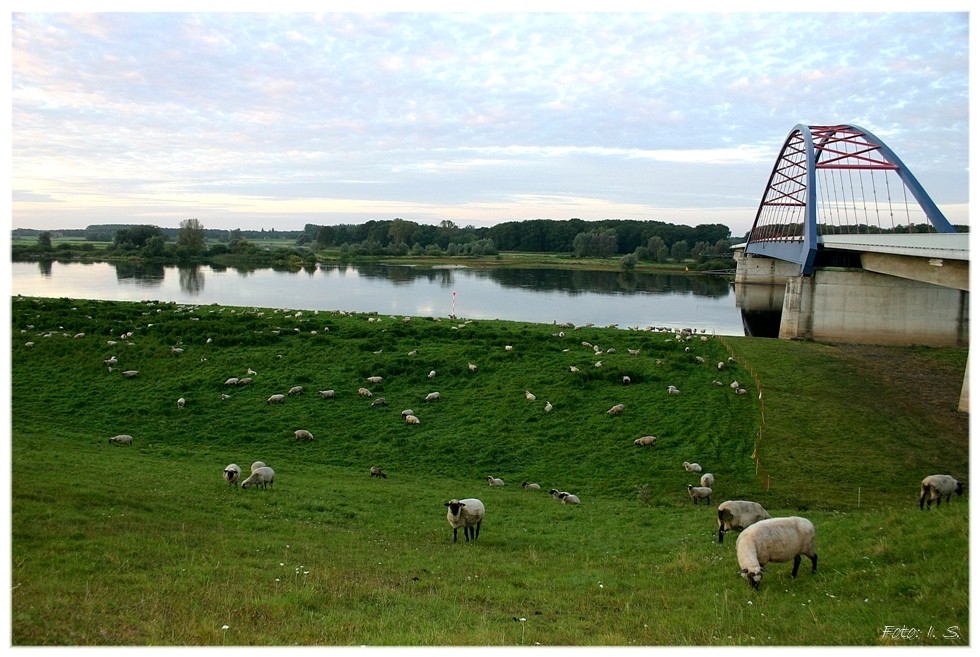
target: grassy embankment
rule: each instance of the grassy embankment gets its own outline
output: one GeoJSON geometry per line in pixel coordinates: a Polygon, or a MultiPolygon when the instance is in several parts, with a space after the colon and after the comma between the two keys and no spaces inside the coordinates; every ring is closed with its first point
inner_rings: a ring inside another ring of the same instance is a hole
{"type": "Polygon", "coordinates": [[[966,358],[963,351],[850,348],[746,338],[675,341],[670,334],[582,327],[557,338],[558,327],[499,321],[460,322],[229,308],[17,298],[12,301],[12,643],[20,645],[968,645],[968,498],[926,513],[917,510],[917,484],[926,473],[947,472],[964,478],[968,468],[968,422],[955,409],[966,358]],[[803,514],[817,524],[820,572],[789,578],[790,564],[774,564],[755,593],[736,575],[735,535],[717,545],[714,506],[731,497],[757,499],[775,515],[803,514]],[[443,501],[464,495],[483,498],[488,514],[478,542],[452,544],[443,501]],[[262,459],[278,472],[272,490],[244,490],[224,484],[220,471],[231,461],[247,467],[262,459]],[[695,460],[717,476],[712,506],[693,507],[683,487],[697,479],[680,466],[695,460]],[[584,504],[571,508],[519,487],[524,479],[576,492],[584,504]],[[307,391],[279,406],[264,401],[295,384],[307,391]],[[223,381],[256,370],[252,385],[229,389],[223,381]],[[886,627],[919,629],[915,639],[884,637],[886,627]],[[737,396],[714,379],[741,381],[753,394],[737,396]],[[365,385],[389,404],[373,407],[355,391],[365,385]],[[634,448],[632,440],[648,433],[659,437],[654,448],[634,448]],[[109,435],[132,433],[132,448],[107,444],[109,435]],[[739,362],[720,373],[712,366],[731,351],[739,362]],[[398,414],[411,406],[422,422],[406,426],[398,414]],[[759,473],[751,457],[763,418],[759,473]],[[292,440],[298,427],[313,431],[313,443],[292,440]],[[597,357],[582,341],[617,350],[597,357]],[[371,464],[386,468],[388,479],[369,478],[371,464]],[[927,377],[931,396],[910,393],[927,377]],[[504,489],[489,489],[488,475],[504,478],[504,489]],[[120,365],[110,373],[102,360],[115,353],[120,365]],[[627,407],[619,418],[605,414],[617,402],[627,407]],[[421,401],[433,389],[442,392],[438,403],[421,401]],[[315,395],[328,387],[338,392],[332,401],[315,395]],[[121,377],[123,369],[140,370],[134,380],[121,377]]]}

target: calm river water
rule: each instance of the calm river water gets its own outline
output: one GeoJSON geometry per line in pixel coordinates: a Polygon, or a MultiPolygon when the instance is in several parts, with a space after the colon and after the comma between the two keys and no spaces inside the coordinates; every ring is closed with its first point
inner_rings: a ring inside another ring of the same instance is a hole
{"type": "Polygon", "coordinates": [[[406,266],[364,265],[324,266],[296,271],[269,269],[243,269],[206,265],[187,267],[97,263],[13,262],[12,267],[12,295],[136,301],[155,300],[191,304],[365,312],[429,317],[455,315],[469,319],[499,319],[539,323],[616,324],[621,328],[684,327],[722,335],[745,335],[741,315],[736,305],[732,284],[723,277],[708,275],[680,275],[544,269],[427,268],[406,266]]]}

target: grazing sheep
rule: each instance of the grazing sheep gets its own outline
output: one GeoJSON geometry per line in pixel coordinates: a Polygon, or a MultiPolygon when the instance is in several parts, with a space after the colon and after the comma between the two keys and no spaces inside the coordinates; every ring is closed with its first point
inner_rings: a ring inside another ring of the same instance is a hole
{"type": "Polygon", "coordinates": [[[700,356],[696,356],[695,358],[695,362],[699,364],[701,364],[705,363],[705,359],[704,358],[700,356]]]}
{"type": "Polygon", "coordinates": [[[358,394],[362,397],[364,397],[369,398],[373,396],[371,391],[366,388],[362,388],[364,387],[358,389],[358,394]]]}
{"type": "Polygon", "coordinates": [[[735,390],[736,395],[745,395],[747,394],[747,390],[743,388],[740,387],[735,390]]]}
{"type": "Polygon", "coordinates": [[[684,462],[683,465],[684,469],[688,472],[701,472],[702,470],[701,466],[696,463],[692,463],[684,462]]]}
{"type": "Polygon", "coordinates": [[[690,496],[695,505],[698,505],[698,501],[702,499],[706,500],[706,504],[710,504],[712,489],[708,487],[687,485],[687,489],[690,496]]]}
{"type": "Polygon", "coordinates": [[[387,405],[387,401],[384,397],[380,397],[378,398],[373,400],[370,405],[371,407],[382,406],[387,405]]]}
{"type": "Polygon", "coordinates": [[[571,366],[570,365],[569,370],[571,373],[577,373],[580,371],[577,367],[573,366],[571,366]]]}
{"type": "Polygon", "coordinates": [[[226,466],[223,472],[223,479],[231,485],[237,484],[240,479],[241,473],[240,467],[236,464],[233,463],[226,466]]]}
{"type": "Polygon", "coordinates": [[[420,425],[420,419],[416,416],[412,414],[404,416],[406,423],[414,425],[420,425]]]}
{"type": "Polygon", "coordinates": [[[370,476],[372,477],[383,478],[387,477],[386,473],[380,468],[373,465],[370,469],[370,476]]]}
{"type": "Polygon", "coordinates": [[[468,368],[470,372],[476,372],[478,366],[470,362],[469,364],[468,362],[468,368]]]}
{"type": "MultiPolygon", "coordinates": [[[[109,358],[104,360],[104,364],[108,366],[113,366],[117,365],[118,361],[116,356],[112,356],[109,358]]],[[[24,346],[33,346],[34,342],[30,342],[24,346]]]]}
{"type": "Polygon", "coordinates": [[[424,401],[428,402],[440,400],[440,392],[431,392],[425,396],[424,401]]]}
{"type": "Polygon", "coordinates": [[[560,492],[557,496],[562,505],[567,505],[571,504],[576,505],[581,503],[579,498],[575,495],[567,492],[560,492]]]}
{"type": "Polygon", "coordinates": [[[522,487],[526,490],[539,490],[541,489],[540,485],[536,483],[531,483],[526,481],[522,483],[522,487]]]}
{"type": "Polygon", "coordinates": [[[617,404],[609,409],[607,412],[608,415],[618,415],[622,414],[625,408],[623,404],[617,404]]]}
{"type": "Polygon", "coordinates": [[[950,502],[951,496],[954,492],[959,496],[963,495],[964,484],[949,475],[930,475],[923,479],[921,483],[920,496],[919,500],[920,510],[924,508],[931,509],[931,503],[935,500],[937,509],[940,505],[944,495],[948,504],[950,502]]]}
{"type": "Polygon", "coordinates": [[[712,488],[714,485],[715,479],[712,473],[706,473],[701,476],[700,481],[700,486],[705,487],[712,488]]]}
{"type": "Polygon", "coordinates": [[[136,370],[128,370],[122,372],[122,376],[126,377],[127,378],[135,378],[140,373],[136,370]]]}
{"type": "Polygon", "coordinates": [[[182,397],[177,400],[176,404],[179,409],[183,409],[185,407],[186,399],[182,397]]]}
{"type": "Polygon", "coordinates": [[[448,508],[446,518],[453,530],[453,543],[457,541],[458,528],[463,527],[467,543],[471,538],[475,541],[478,537],[485,514],[485,507],[481,500],[474,498],[466,498],[461,500],[453,499],[443,504],[448,508]]]}
{"type": "Polygon", "coordinates": [[[627,351],[630,356],[635,356],[639,355],[640,351],[640,349],[632,349],[628,348],[627,351]]]}
{"type": "Polygon", "coordinates": [[[731,384],[729,384],[730,388],[734,389],[732,390],[737,390],[740,386],[739,382],[737,380],[733,380],[731,384]]]}
{"type": "Polygon", "coordinates": [[[281,394],[272,394],[267,400],[267,404],[283,403],[285,399],[285,395],[281,394]]]}
{"type": "Polygon", "coordinates": [[[303,429],[294,431],[294,433],[296,440],[304,440],[313,441],[314,439],[312,434],[310,431],[303,429]]]}
{"type": "Polygon", "coordinates": [[[401,416],[403,419],[410,415],[414,415],[414,411],[411,409],[406,409],[401,412],[401,416]]]}
{"type": "Polygon", "coordinates": [[[226,394],[223,393],[220,397],[221,400],[227,400],[231,398],[230,395],[226,394]]]}
{"type": "Polygon", "coordinates": [[[292,386],[288,391],[288,395],[298,395],[303,394],[304,390],[303,386],[292,386]]]}
{"type": "Polygon", "coordinates": [[[553,410],[553,406],[551,402],[550,401],[546,401],[546,403],[544,407],[544,411],[546,412],[550,412],[553,410]]]}
{"type": "Polygon", "coordinates": [[[622,381],[624,385],[629,385],[631,382],[631,378],[628,376],[622,376],[622,381]]]}
{"type": "Polygon", "coordinates": [[[374,384],[378,384],[382,382],[383,378],[379,376],[370,376],[372,377],[367,377],[367,381],[374,384]]]}
{"type": "Polygon", "coordinates": [[[794,517],[772,518],[759,521],[744,530],[738,538],[736,550],[741,576],[745,578],[751,588],[757,589],[761,580],[764,567],[771,562],[785,562],[793,559],[792,577],[796,578],[800,564],[802,555],[808,556],[812,564],[812,573],[816,573],[818,556],[815,550],[815,529],[813,523],[804,518],[794,517]]]}
{"type": "Polygon", "coordinates": [[[725,363],[723,362],[718,362],[717,365],[717,369],[719,370],[723,370],[725,367],[725,363]]]}
{"type": "Polygon", "coordinates": [[[753,501],[739,500],[731,500],[721,503],[718,507],[718,542],[722,544],[725,532],[734,530],[740,532],[751,525],[761,520],[769,519],[771,515],[758,503],[753,501]]]}
{"type": "Polygon", "coordinates": [[[432,370],[428,373],[427,378],[432,379],[436,376],[436,371],[434,370],[432,370]]]}
{"type": "Polygon", "coordinates": [[[110,443],[114,443],[124,445],[132,445],[133,439],[131,435],[124,435],[117,435],[109,438],[108,441],[110,443]]]}
{"type": "Polygon", "coordinates": [[[487,479],[490,487],[501,487],[505,485],[502,479],[491,477],[493,476],[488,476],[487,479]]]}
{"type": "Polygon", "coordinates": [[[247,488],[250,486],[261,486],[264,490],[268,486],[272,486],[275,478],[275,474],[272,468],[265,466],[254,469],[249,477],[241,483],[242,488],[247,488]]]}
{"type": "Polygon", "coordinates": [[[526,390],[525,393],[525,398],[530,401],[532,401],[536,400],[536,396],[532,393],[531,392],[526,390]]]}
{"type": "Polygon", "coordinates": [[[657,437],[651,435],[647,435],[634,440],[634,445],[641,446],[651,446],[656,444],[657,437]]]}
{"type": "Polygon", "coordinates": [[[679,389],[672,385],[669,385],[667,389],[667,393],[672,395],[676,395],[680,394],[680,393],[679,389]]]}
{"type": "Polygon", "coordinates": [[[224,383],[224,385],[228,385],[230,386],[234,385],[238,385],[240,379],[236,377],[232,377],[227,379],[224,383]]]}
{"type": "Polygon", "coordinates": [[[237,385],[239,386],[243,386],[248,385],[254,380],[250,377],[246,377],[239,379],[237,385]]]}
{"type": "Polygon", "coordinates": [[[265,462],[257,461],[250,466],[250,472],[254,472],[258,469],[266,466],[265,462]]]}
{"type": "Polygon", "coordinates": [[[331,389],[329,390],[322,390],[318,392],[319,396],[325,399],[335,398],[335,391],[331,389]]]}

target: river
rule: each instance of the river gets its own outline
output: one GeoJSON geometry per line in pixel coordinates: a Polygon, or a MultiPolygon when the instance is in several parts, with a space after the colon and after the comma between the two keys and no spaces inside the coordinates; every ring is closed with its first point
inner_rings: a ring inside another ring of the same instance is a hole
{"type": "Polygon", "coordinates": [[[686,328],[722,335],[745,335],[731,282],[722,276],[523,268],[487,268],[356,265],[321,266],[291,271],[267,268],[245,269],[212,265],[178,266],[64,262],[12,262],[11,281],[13,295],[135,301],[154,300],[185,304],[371,312],[401,316],[444,317],[452,314],[465,319],[498,319],[529,322],[616,325],[620,328],[686,328]]]}

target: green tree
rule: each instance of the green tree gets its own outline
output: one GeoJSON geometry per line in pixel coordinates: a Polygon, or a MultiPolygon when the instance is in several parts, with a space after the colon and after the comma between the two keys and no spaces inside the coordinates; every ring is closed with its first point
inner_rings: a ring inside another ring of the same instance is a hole
{"type": "Polygon", "coordinates": [[[650,257],[653,261],[661,263],[666,261],[668,257],[668,250],[664,241],[661,236],[653,236],[649,238],[647,245],[647,251],[650,257]]]}
{"type": "Polygon", "coordinates": [[[620,269],[624,272],[634,272],[637,266],[638,259],[634,252],[623,256],[620,260],[620,269]]]}
{"type": "Polygon", "coordinates": [[[670,252],[671,258],[678,262],[681,262],[689,257],[689,248],[686,240],[681,240],[674,243],[671,247],[670,252]]]}
{"type": "Polygon", "coordinates": [[[179,251],[188,255],[199,255],[204,253],[205,249],[205,231],[204,226],[195,218],[180,221],[177,238],[177,244],[179,251]]]}
{"type": "Polygon", "coordinates": [[[48,251],[52,250],[52,246],[51,233],[48,231],[43,231],[38,234],[37,240],[37,244],[39,249],[43,251],[48,251]]]}

